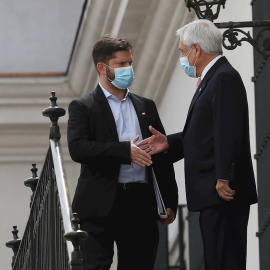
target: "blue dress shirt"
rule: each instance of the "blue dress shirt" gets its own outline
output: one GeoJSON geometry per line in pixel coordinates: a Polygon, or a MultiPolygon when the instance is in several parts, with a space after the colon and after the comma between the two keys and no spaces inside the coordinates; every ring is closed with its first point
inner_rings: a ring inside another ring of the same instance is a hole
{"type": "MultiPolygon", "coordinates": [[[[120,101],[118,98],[110,93],[99,83],[99,84],[105,95],[112,111],[114,117],[118,135],[119,141],[130,141],[139,135],[139,139],[136,143],[142,140],[142,136],[138,119],[136,112],[130,97],[130,91],[127,89],[126,95],[124,99],[120,101]]],[[[120,183],[136,183],[134,182],[147,183],[148,181],[147,176],[147,172],[146,168],[133,163],[130,165],[122,164],[120,168],[119,180],[117,181],[120,183]]]]}

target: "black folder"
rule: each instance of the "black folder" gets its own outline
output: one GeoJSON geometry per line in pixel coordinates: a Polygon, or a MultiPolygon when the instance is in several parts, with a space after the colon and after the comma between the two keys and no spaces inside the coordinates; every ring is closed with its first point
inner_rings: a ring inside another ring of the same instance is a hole
{"type": "Polygon", "coordinates": [[[167,214],[165,206],[159,189],[158,182],[157,182],[153,168],[152,167],[153,184],[156,198],[157,206],[158,213],[161,219],[165,219],[167,218],[167,214]]]}

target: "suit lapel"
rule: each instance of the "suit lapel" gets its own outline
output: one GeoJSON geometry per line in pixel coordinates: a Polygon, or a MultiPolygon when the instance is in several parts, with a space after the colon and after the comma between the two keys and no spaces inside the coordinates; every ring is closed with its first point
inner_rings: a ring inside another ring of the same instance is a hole
{"type": "Polygon", "coordinates": [[[197,90],[196,91],[191,102],[188,112],[187,118],[188,118],[190,113],[191,113],[193,107],[199,97],[205,88],[206,84],[206,80],[204,79],[201,83],[197,90]]]}
{"type": "Polygon", "coordinates": [[[221,65],[226,62],[228,62],[226,58],[227,57],[221,57],[221,58],[217,60],[217,61],[210,69],[206,74],[196,92],[194,95],[190,105],[186,121],[183,132],[184,134],[191,115],[192,114],[192,110],[196,102],[207,87],[207,84],[209,80],[210,80],[212,76],[220,66],[221,65]]]}
{"type": "Polygon", "coordinates": [[[138,119],[142,135],[143,138],[147,138],[148,136],[148,123],[146,120],[145,110],[145,106],[143,100],[137,96],[131,93],[130,96],[132,102],[134,106],[138,119]]]}
{"type": "Polygon", "coordinates": [[[98,85],[95,90],[95,95],[94,93],[95,98],[98,102],[100,106],[102,115],[103,116],[104,124],[109,126],[110,129],[114,137],[118,142],[119,140],[117,130],[114,117],[109,104],[102,90],[99,85],[98,85]]]}
{"type": "MultiPolygon", "coordinates": [[[[98,85],[95,90],[95,94],[94,95],[96,100],[99,102],[100,108],[102,108],[102,113],[104,121],[104,124],[108,125],[115,139],[119,140],[116,126],[112,111],[111,110],[110,106],[102,90],[99,85],[98,85]]],[[[147,138],[149,134],[148,125],[149,127],[149,125],[146,118],[145,111],[145,105],[142,99],[135,95],[131,93],[130,92],[130,97],[135,109],[138,119],[142,135],[143,138],[147,138]]]]}

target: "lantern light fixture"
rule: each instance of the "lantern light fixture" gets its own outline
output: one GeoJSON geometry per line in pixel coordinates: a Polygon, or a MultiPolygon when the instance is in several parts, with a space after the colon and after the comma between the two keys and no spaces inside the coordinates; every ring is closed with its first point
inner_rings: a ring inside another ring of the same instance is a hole
{"type": "Polygon", "coordinates": [[[222,6],[224,10],[225,6],[225,4],[226,0],[185,0],[186,6],[189,10],[190,12],[192,7],[196,13],[197,17],[200,19],[207,19],[212,21],[218,18],[221,6],[222,6]],[[216,10],[215,13],[214,13],[212,9],[214,6],[216,10]]]}
{"type": "MultiPolygon", "coordinates": [[[[237,22],[214,23],[219,28],[226,29],[223,35],[223,47],[229,50],[232,50],[239,46],[241,46],[243,41],[249,42],[265,59],[270,57],[270,20],[263,21],[237,22]],[[260,31],[257,31],[257,35],[253,38],[251,37],[250,32],[246,32],[240,28],[246,28],[247,27],[261,27],[260,31]]],[[[218,18],[221,7],[225,8],[226,0],[184,0],[187,8],[191,11],[191,7],[195,12],[199,19],[207,19],[213,22],[214,20],[218,18]]]]}

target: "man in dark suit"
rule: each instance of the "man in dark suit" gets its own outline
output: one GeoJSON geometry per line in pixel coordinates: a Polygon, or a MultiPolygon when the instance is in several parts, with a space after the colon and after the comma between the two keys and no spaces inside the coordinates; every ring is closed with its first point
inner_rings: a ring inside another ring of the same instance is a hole
{"type": "Polygon", "coordinates": [[[175,218],[178,202],[178,193],[173,166],[164,153],[158,154],[152,157],[135,145],[136,142],[151,135],[148,126],[152,125],[163,134],[165,133],[155,105],[153,101],[131,93],[128,89],[132,82],[134,75],[132,67],[132,46],[127,40],[109,35],[105,35],[95,44],[92,55],[100,80],[95,90],[71,102],[69,106],[68,135],[68,144],[71,157],[74,161],[81,163],[81,171],[73,202],[73,211],[78,213],[81,221],[81,229],[88,232],[89,238],[81,244],[84,263],[84,270],[101,270],[110,269],[114,252],[114,242],[116,242],[118,253],[118,270],[152,270],[154,265],[159,237],[157,222],[158,218],[153,182],[152,167],[156,176],[163,199],[167,209],[167,218],[160,220],[164,224],[170,224],[175,218]]]}
{"type": "Polygon", "coordinates": [[[184,158],[185,162],[185,175],[187,202],[189,211],[200,211],[200,225],[204,247],[205,270],[241,270],[246,269],[246,254],[247,228],[250,205],[257,202],[257,196],[250,152],[248,108],[246,93],[244,85],[239,74],[222,55],[222,34],[211,21],[201,20],[188,24],[177,31],[180,38],[179,48],[181,55],[180,62],[185,73],[191,77],[199,77],[200,83],[192,100],[187,117],[183,132],[165,136],[150,126],[150,129],[154,135],[137,145],[147,153],[152,155],[166,150],[174,162],[184,158]]]}

